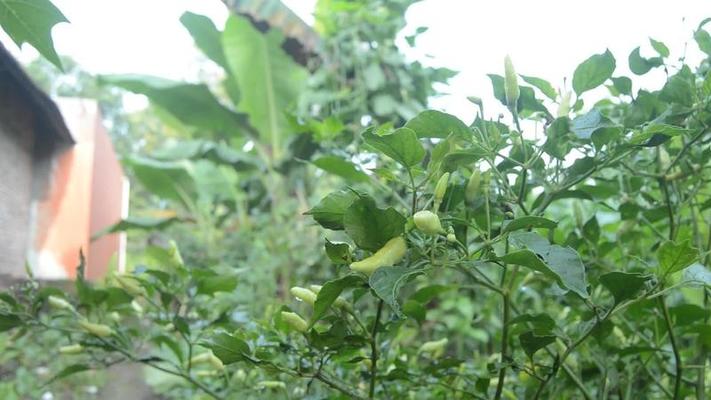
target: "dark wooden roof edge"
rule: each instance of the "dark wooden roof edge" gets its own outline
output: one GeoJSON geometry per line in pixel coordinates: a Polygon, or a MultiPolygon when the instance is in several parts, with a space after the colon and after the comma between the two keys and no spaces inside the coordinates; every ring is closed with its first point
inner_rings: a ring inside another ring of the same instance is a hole
{"type": "Polygon", "coordinates": [[[57,142],[71,144],[76,143],[65,122],[59,109],[54,101],[35,84],[20,65],[4,46],[0,41],[0,72],[6,72],[18,85],[24,92],[23,94],[26,98],[37,111],[36,117],[40,127],[44,130],[43,134],[56,139],[57,142]]]}

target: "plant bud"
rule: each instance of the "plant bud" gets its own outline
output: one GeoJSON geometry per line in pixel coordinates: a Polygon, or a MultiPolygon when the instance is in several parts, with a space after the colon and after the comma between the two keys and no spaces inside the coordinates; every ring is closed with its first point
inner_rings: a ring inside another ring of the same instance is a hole
{"type": "Polygon", "coordinates": [[[50,306],[58,310],[63,310],[74,311],[74,308],[69,302],[62,298],[55,296],[50,295],[47,299],[50,306]]]}
{"type": "Polygon", "coordinates": [[[278,381],[262,381],[257,384],[258,388],[267,389],[280,389],[285,390],[286,386],[284,382],[278,381]]]}
{"type": "Polygon", "coordinates": [[[447,241],[453,243],[457,242],[457,239],[455,234],[453,233],[448,233],[446,237],[447,241]]]}
{"type": "Polygon", "coordinates": [[[116,275],[115,279],[118,285],[129,294],[132,296],[144,296],[145,292],[138,282],[134,277],[126,275],[116,275]]]}
{"type": "Polygon", "coordinates": [[[78,323],[80,327],[89,333],[99,337],[107,337],[112,335],[115,333],[108,325],[92,323],[86,320],[80,320],[78,323]]]}
{"type": "Polygon", "coordinates": [[[308,323],[304,319],[294,312],[290,312],[282,311],[281,316],[282,320],[286,322],[289,325],[295,330],[299,332],[304,333],[308,330],[308,323]]]}
{"type": "Polygon", "coordinates": [[[308,289],[300,287],[293,287],[289,290],[291,294],[298,299],[307,303],[313,306],[317,298],[316,293],[308,289]]]}
{"type": "Polygon", "coordinates": [[[431,211],[423,210],[415,213],[413,217],[415,224],[419,230],[426,234],[431,235],[435,235],[440,233],[444,233],[438,216],[431,211]]]}
{"type": "Polygon", "coordinates": [[[557,113],[557,117],[559,118],[568,116],[570,109],[570,97],[571,95],[570,91],[566,91],[566,92],[562,94],[561,99],[557,113]]]}
{"type": "Polygon", "coordinates": [[[434,193],[434,209],[437,210],[446,192],[450,175],[450,173],[446,172],[441,176],[436,185],[434,193]]]}
{"type": "Polygon", "coordinates": [[[481,173],[479,169],[475,169],[472,173],[468,181],[467,185],[465,189],[465,198],[467,202],[473,202],[479,190],[481,182],[481,173]]]}
{"type": "Polygon", "coordinates": [[[439,358],[444,352],[446,346],[448,342],[448,338],[444,338],[437,341],[432,341],[426,342],[420,347],[419,352],[422,353],[426,353],[430,354],[434,358],[439,358]]]}
{"type": "Polygon", "coordinates": [[[81,344],[73,344],[71,345],[63,346],[59,348],[59,353],[62,354],[69,355],[78,354],[82,352],[84,348],[81,344]]]}
{"type": "Polygon", "coordinates": [[[504,60],[505,72],[504,80],[506,101],[508,107],[512,112],[516,110],[517,104],[518,99],[520,94],[520,91],[517,80],[517,76],[512,63],[510,56],[507,55],[504,60]]]}

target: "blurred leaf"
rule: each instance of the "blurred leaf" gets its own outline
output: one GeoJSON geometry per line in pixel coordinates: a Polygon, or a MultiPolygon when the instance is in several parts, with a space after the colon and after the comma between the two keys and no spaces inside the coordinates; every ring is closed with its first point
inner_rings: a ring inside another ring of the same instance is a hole
{"type": "Polygon", "coordinates": [[[326,282],[318,293],[314,304],[314,308],[310,324],[312,325],[320,320],[326,313],[333,303],[341,294],[346,288],[354,288],[364,285],[366,282],[362,276],[354,274],[352,275],[348,275],[326,282]]]}
{"type": "Polygon", "coordinates": [[[197,293],[199,294],[212,295],[217,292],[230,292],[234,291],[238,283],[238,278],[235,276],[231,276],[223,274],[218,274],[210,270],[202,269],[196,269],[192,271],[195,281],[196,279],[197,293]]]}
{"type": "Polygon", "coordinates": [[[683,275],[683,280],[690,283],[706,285],[707,286],[711,286],[711,271],[699,263],[695,263],[690,266],[684,270],[683,275]]]}
{"type": "Polygon", "coordinates": [[[245,116],[230,110],[221,104],[204,84],[196,84],[177,82],[161,78],[143,75],[129,74],[125,75],[105,75],[100,77],[100,81],[125,89],[129,91],[147,96],[152,103],[159,107],[184,124],[208,131],[214,134],[224,134],[230,136],[248,133],[247,122],[245,116]]]}
{"type": "Polygon", "coordinates": [[[325,197],[314,207],[304,214],[311,215],[314,219],[318,223],[325,228],[335,230],[344,230],[343,217],[346,211],[358,196],[353,190],[340,190],[329,194],[325,197]]]}
{"type": "Polygon", "coordinates": [[[379,298],[389,305],[393,311],[401,319],[404,315],[401,310],[398,300],[399,293],[402,286],[406,284],[408,280],[422,273],[423,269],[417,269],[401,266],[387,266],[377,269],[369,279],[369,284],[379,298]]]}
{"type": "Polygon", "coordinates": [[[655,136],[660,135],[668,137],[673,137],[685,134],[690,131],[688,129],[661,123],[651,123],[643,128],[641,131],[634,133],[630,139],[630,144],[642,144],[647,142],[655,136]]]}
{"type": "Polygon", "coordinates": [[[247,18],[231,15],[227,20],[222,39],[223,49],[231,73],[235,78],[240,89],[242,99],[237,107],[249,116],[249,123],[256,128],[264,145],[269,146],[275,159],[280,159],[281,153],[286,148],[286,136],[296,133],[290,126],[287,116],[287,111],[294,106],[306,83],[307,71],[296,63],[281,47],[284,37],[279,29],[271,29],[264,33],[257,30],[247,18]]]}
{"type": "Polygon", "coordinates": [[[405,124],[405,127],[413,130],[419,138],[446,138],[451,134],[455,136],[470,137],[472,132],[463,122],[454,116],[440,111],[432,110],[427,110],[422,112],[405,124]]]}
{"type": "Polygon", "coordinates": [[[555,342],[557,336],[551,335],[536,335],[533,331],[529,331],[519,335],[520,344],[530,359],[538,350],[539,350],[550,344],[555,342]]]}
{"type": "Polygon", "coordinates": [[[20,326],[22,325],[22,321],[17,315],[8,313],[0,312],[0,332],[4,332],[20,326]]]}
{"type": "Polygon", "coordinates": [[[211,19],[208,17],[190,12],[185,12],[180,16],[180,21],[190,34],[195,42],[196,46],[211,60],[218,64],[227,71],[228,67],[221,44],[221,37],[222,33],[215,26],[211,19]]]}
{"type": "Polygon", "coordinates": [[[553,229],[557,226],[556,222],[543,217],[533,216],[523,216],[510,221],[503,227],[502,233],[510,232],[522,229],[535,228],[540,228],[553,229]]]}
{"type": "Polygon", "coordinates": [[[638,47],[631,52],[628,58],[629,66],[631,71],[637,75],[641,75],[645,74],[650,70],[655,67],[663,65],[663,60],[659,57],[648,59],[641,57],[640,52],[640,48],[638,47]]]}
{"type": "Polygon", "coordinates": [[[132,230],[142,230],[151,231],[162,230],[168,227],[174,223],[180,221],[180,219],[176,217],[162,218],[138,217],[128,217],[96,233],[92,237],[93,240],[107,234],[132,230]]]}
{"type": "Polygon", "coordinates": [[[615,58],[608,49],[604,53],[594,55],[587,59],[577,67],[574,73],[572,83],[575,93],[579,96],[585,92],[599,86],[612,76],[616,66],[615,58]]]}
{"type": "Polygon", "coordinates": [[[19,48],[24,43],[28,43],[32,46],[45,58],[61,70],[64,70],[61,61],[55,50],[51,34],[51,30],[56,24],[68,21],[61,11],[48,0],[0,0],[0,26],[19,48]]]}
{"type": "Polygon", "coordinates": [[[325,249],[326,253],[329,258],[333,263],[338,265],[343,264],[350,264],[352,258],[350,246],[346,243],[335,243],[330,241],[326,238],[325,249]]]}
{"type": "Polygon", "coordinates": [[[384,246],[387,241],[403,233],[406,220],[403,216],[392,207],[385,209],[378,208],[372,198],[367,196],[362,196],[354,201],[346,210],[343,219],[346,233],[350,236],[359,248],[375,252],[384,246]]]}
{"type": "Polygon", "coordinates": [[[538,333],[545,333],[552,332],[556,327],[556,323],[554,319],[548,315],[543,313],[537,314],[527,314],[522,314],[510,320],[511,325],[527,323],[532,325],[534,331],[538,333]]]}
{"type": "Polygon", "coordinates": [[[408,128],[401,128],[397,129],[391,133],[383,135],[377,135],[373,133],[374,129],[370,128],[363,133],[363,138],[366,144],[376,149],[401,164],[407,169],[421,162],[425,155],[425,151],[417,136],[414,131],[408,128]]]}
{"type": "Polygon", "coordinates": [[[662,42],[656,40],[650,37],[649,40],[651,45],[660,56],[664,58],[668,57],[670,54],[670,52],[667,46],[662,42]]]}
{"type": "Polygon", "coordinates": [[[602,275],[599,278],[599,282],[612,293],[614,299],[616,304],[620,304],[622,301],[634,298],[637,294],[644,286],[647,281],[652,277],[638,273],[629,273],[617,271],[613,271],[602,275]]]}
{"type": "Polygon", "coordinates": [[[520,75],[523,80],[539,89],[544,95],[553,101],[557,100],[556,99],[556,92],[552,85],[547,81],[543,79],[531,76],[520,75]]]}
{"type": "Polygon", "coordinates": [[[226,365],[249,359],[251,352],[248,344],[241,339],[227,333],[223,332],[214,335],[208,340],[200,344],[212,350],[215,355],[226,365]]]}
{"type": "Polygon", "coordinates": [[[700,321],[704,321],[711,315],[711,311],[695,304],[680,304],[680,305],[669,307],[670,314],[675,323],[675,326],[682,326],[691,324],[700,321]]]}
{"type": "Polygon", "coordinates": [[[668,241],[662,244],[657,251],[657,256],[659,264],[659,274],[662,279],[668,275],[682,270],[692,264],[698,257],[698,252],[695,248],[691,247],[689,240],[678,243],[668,241]]]}
{"type": "Polygon", "coordinates": [[[311,162],[312,164],[321,169],[332,174],[339,176],[351,181],[358,182],[365,182],[369,180],[368,175],[355,166],[352,162],[349,161],[336,156],[323,156],[311,162]]]}
{"type": "Polygon", "coordinates": [[[622,76],[620,77],[615,77],[611,78],[614,86],[621,94],[628,95],[632,95],[632,80],[627,77],[622,76]]]}
{"type": "Polygon", "coordinates": [[[75,364],[67,366],[63,369],[44,384],[44,386],[48,385],[55,381],[83,371],[91,370],[91,366],[84,364],[75,364]]]}

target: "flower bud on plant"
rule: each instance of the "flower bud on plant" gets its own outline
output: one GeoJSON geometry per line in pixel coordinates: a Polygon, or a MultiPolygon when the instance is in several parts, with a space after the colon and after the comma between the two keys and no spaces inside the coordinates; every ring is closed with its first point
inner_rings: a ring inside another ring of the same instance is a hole
{"type": "Polygon", "coordinates": [[[293,287],[289,290],[291,294],[298,299],[307,303],[313,306],[316,300],[317,296],[314,292],[308,289],[300,287],[293,287]]]}
{"type": "Polygon", "coordinates": [[[197,365],[209,363],[213,354],[211,350],[208,350],[208,351],[198,354],[194,356],[190,359],[190,364],[194,366],[195,365],[197,365]]]}
{"type": "Polygon", "coordinates": [[[379,268],[385,266],[391,266],[396,264],[403,258],[406,253],[407,247],[405,239],[400,236],[391,239],[379,250],[369,257],[351,264],[350,268],[355,271],[364,273],[369,275],[379,268]]]}
{"type": "Polygon", "coordinates": [[[420,347],[419,352],[422,353],[426,353],[430,354],[434,358],[439,358],[444,352],[446,346],[448,342],[448,338],[444,338],[437,341],[432,341],[426,342],[420,347]]]}
{"type": "Polygon", "coordinates": [[[280,389],[285,390],[286,386],[284,382],[278,381],[262,381],[257,384],[258,388],[267,389],[280,389]]]}
{"type": "Polygon", "coordinates": [[[66,300],[59,297],[50,295],[47,299],[50,306],[58,310],[63,310],[74,311],[74,307],[67,301],[66,300]]]}
{"type": "Polygon", "coordinates": [[[445,172],[440,178],[437,183],[434,192],[434,209],[437,210],[446,192],[450,175],[450,172],[445,172]]]}
{"type": "Polygon", "coordinates": [[[453,243],[457,242],[457,239],[455,234],[453,233],[448,233],[446,237],[447,241],[451,243],[453,243]]]}
{"type": "Polygon", "coordinates": [[[568,90],[566,92],[562,94],[561,99],[557,113],[557,117],[559,118],[568,116],[570,109],[570,98],[571,94],[568,90]]]}
{"type": "Polygon", "coordinates": [[[120,314],[118,312],[114,311],[109,314],[109,318],[113,321],[116,322],[120,322],[121,318],[120,314]]]}
{"type": "Polygon", "coordinates": [[[467,202],[473,202],[477,195],[479,191],[481,180],[481,173],[479,169],[474,169],[467,183],[465,190],[465,198],[467,202]]]}
{"type": "Polygon", "coordinates": [[[508,107],[512,112],[516,110],[517,102],[520,94],[520,90],[518,85],[516,72],[515,72],[511,58],[507,55],[504,60],[505,74],[504,78],[505,90],[506,102],[508,107]]]}
{"type": "Polygon", "coordinates": [[[281,311],[281,318],[296,331],[304,333],[308,330],[308,323],[302,318],[297,314],[293,312],[281,311]]]}
{"type": "Polygon", "coordinates": [[[78,323],[80,327],[89,333],[99,337],[107,337],[112,335],[115,333],[108,325],[92,323],[86,320],[80,320],[78,323]]]}
{"type": "Polygon", "coordinates": [[[146,293],[135,278],[127,275],[116,274],[115,279],[118,285],[129,294],[132,296],[142,296],[146,293]]]}
{"type": "Polygon", "coordinates": [[[78,354],[82,352],[84,348],[81,344],[73,344],[71,345],[63,346],[59,348],[59,353],[62,354],[69,355],[78,354]]]}
{"type": "Polygon", "coordinates": [[[413,217],[415,224],[419,230],[426,234],[431,235],[435,235],[440,233],[444,233],[438,216],[434,213],[430,211],[425,210],[415,213],[413,217]]]}

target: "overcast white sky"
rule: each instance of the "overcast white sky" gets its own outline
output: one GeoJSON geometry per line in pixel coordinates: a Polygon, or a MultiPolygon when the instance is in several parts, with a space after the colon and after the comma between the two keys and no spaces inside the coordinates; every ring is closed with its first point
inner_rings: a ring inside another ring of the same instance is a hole
{"type": "MultiPolygon", "coordinates": [[[[466,0],[425,0],[412,6],[407,15],[408,25],[406,32],[423,25],[430,28],[417,42],[418,52],[407,51],[411,58],[461,71],[446,90],[452,94],[433,101],[432,106],[456,114],[467,121],[471,120],[473,110],[465,96],[481,96],[492,109],[491,85],[485,73],[502,73],[503,56],[510,54],[519,73],[537,76],[550,80],[556,86],[563,85],[562,77],[571,77],[575,66],[593,53],[601,53],[608,47],[617,58],[616,75],[630,75],[627,66],[627,56],[632,49],[642,44],[642,56],[655,55],[648,43],[648,36],[665,42],[672,51],[672,59],[678,58],[688,42],[687,58],[694,64],[702,58],[690,35],[701,19],[711,16],[711,2],[707,0],[644,1],[604,0],[593,1],[513,0],[482,1],[466,0]]],[[[157,75],[175,79],[195,80],[201,57],[178,20],[180,15],[187,10],[210,16],[219,27],[223,25],[228,13],[220,0],[53,0],[72,23],[55,26],[53,35],[58,52],[72,57],[91,73],[140,73],[157,75]]],[[[286,4],[309,23],[315,0],[284,0],[286,4]]],[[[662,71],[653,71],[643,84],[655,84],[663,79],[662,71]]],[[[26,45],[19,57],[23,60],[31,59],[36,53],[26,45]]],[[[13,50],[17,50],[5,35],[0,33],[0,40],[13,50]]]]}

